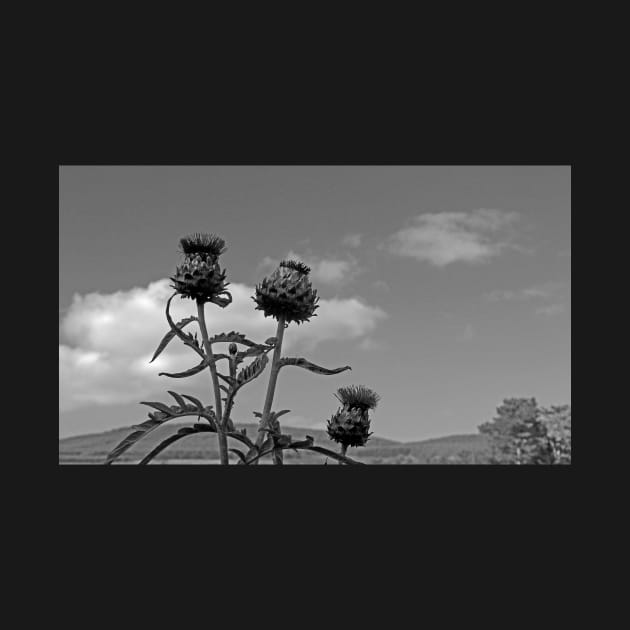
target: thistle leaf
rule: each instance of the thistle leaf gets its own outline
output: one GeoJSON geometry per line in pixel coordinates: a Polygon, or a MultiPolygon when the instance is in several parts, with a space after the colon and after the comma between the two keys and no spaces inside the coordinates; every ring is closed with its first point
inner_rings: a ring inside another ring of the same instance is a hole
{"type": "Polygon", "coordinates": [[[192,427],[184,427],[180,429],[173,435],[165,439],[140,461],[138,465],[146,465],[157,455],[171,444],[189,435],[190,435],[202,432],[212,432],[212,429],[206,425],[197,424],[192,427]]]}
{"type": "Polygon", "coordinates": [[[264,370],[269,360],[266,354],[262,354],[261,356],[240,371],[236,379],[238,386],[240,387],[258,377],[264,370]]]}
{"type": "Polygon", "coordinates": [[[198,365],[183,372],[177,373],[167,373],[163,372],[159,373],[160,376],[164,375],[173,378],[183,378],[191,376],[196,374],[200,372],[208,366],[209,362],[204,358],[198,365]]]}
{"type": "Polygon", "coordinates": [[[209,339],[210,343],[234,342],[250,346],[255,346],[259,345],[251,341],[246,338],[244,334],[233,331],[227,333],[221,333],[214,336],[209,339]]]}
{"type": "Polygon", "coordinates": [[[318,374],[329,375],[337,374],[347,370],[352,370],[351,366],[345,366],[340,368],[330,369],[325,368],[312,363],[304,358],[282,358],[279,362],[279,367],[282,367],[286,365],[291,365],[303,368],[318,374]]]}
{"type": "MultiPolygon", "coordinates": [[[[160,343],[153,356],[149,363],[152,363],[161,353],[175,336],[177,334],[172,330],[166,333],[166,334],[160,343]]],[[[182,320],[175,325],[180,331],[187,325],[193,321],[197,321],[197,317],[189,317],[182,320]]]]}
{"type": "Polygon", "coordinates": [[[106,457],[105,465],[109,465],[123,453],[133,446],[138,441],[150,432],[164,423],[172,419],[175,416],[164,417],[162,418],[152,414],[149,420],[133,427],[136,430],[130,434],[119,443],[106,457]]]}
{"type": "Polygon", "coordinates": [[[170,304],[172,300],[178,293],[176,291],[167,301],[165,312],[167,320],[173,334],[179,337],[184,343],[186,345],[190,347],[201,356],[205,359],[205,356],[201,349],[195,345],[194,341],[191,335],[182,332],[173,321],[170,315],[170,304]]]}
{"type": "Polygon", "coordinates": [[[138,403],[144,405],[149,406],[167,414],[169,416],[174,416],[176,413],[169,406],[159,402],[142,402],[138,403]]]}
{"type": "Polygon", "coordinates": [[[196,405],[199,411],[204,411],[205,408],[202,402],[198,399],[193,396],[189,395],[182,394],[183,397],[189,400],[194,404],[196,405]]]}
{"type": "Polygon", "coordinates": [[[180,408],[185,409],[186,407],[186,403],[182,396],[177,393],[173,391],[167,390],[169,394],[173,397],[180,408]]]}

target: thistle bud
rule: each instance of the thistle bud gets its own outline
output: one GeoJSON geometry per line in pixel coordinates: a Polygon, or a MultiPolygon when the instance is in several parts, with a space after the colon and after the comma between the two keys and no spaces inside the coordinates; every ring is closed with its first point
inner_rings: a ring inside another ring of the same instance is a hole
{"type": "Polygon", "coordinates": [[[363,413],[358,409],[350,410],[346,408],[342,408],[337,411],[327,423],[327,433],[332,440],[341,444],[346,448],[352,446],[356,447],[365,445],[371,434],[369,431],[370,427],[370,421],[367,415],[363,413]]]}
{"type": "Polygon", "coordinates": [[[238,350],[236,343],[233,343],[233,342],[229,345],[229,349],[228,350],[230,355],[236,355],[238,350]]]}
{"type": "Polygon", "coordinates": [[[286,323],[295,322],[299,324],[310,319],[314,315],[319,299],[316,291],[312,288],[308,275],[310,271],[309,267],[300,262],[289,260],[282,261],[277,269],[268,277],[263,279],[261,284],[256,286],[256,294],[252,298],[257,304],[256,309],[264,312],[265,317],[271,316],[276,319],[284,317],[286,323]]]}
{"type": "Polygon", "coordinates": [[[181,265],[177,266],[175,275],[170,279],[174,282],[171,286],[183,297],[190,298],[202,303],[212,302],[222,307],[228,306],[232,298],[226,288],[229,283],[225,283],[226,271],[221,269],[218,262],[219,257],[225,250],[225,243],[223,239],[214,235],[202,234],[195,234],[180,240],[181,250],[184,255],[184,259],[181,265]]]}

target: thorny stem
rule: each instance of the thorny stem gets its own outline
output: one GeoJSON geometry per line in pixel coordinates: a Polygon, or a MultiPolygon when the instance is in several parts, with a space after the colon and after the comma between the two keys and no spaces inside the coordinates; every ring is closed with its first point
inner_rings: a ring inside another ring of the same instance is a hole
{"type": "Polygon", "coordinates": [[[208,357],[210,374],[214,390],[216,415],[217,419],[217,433],[220,455],[220,461],[222,465],[228,465],[228,452],[227,441],[222,422],[222,403],[215,361],[205,322],[204,303],[200,301],[197,301],[198,320],[206,353],[208,357]]]}
{"type": "MultiPolygon", "coordinates": [[[[281,351],[285,327],[285,318],[281,315],[278,319],[276,338],[267,392],[257,437],[256,444],[260,449],[265,439],[267,433],[263,430],[268,428],[268,423],[271,410],[279,371],[280,367],[281,351]]],[[[258,459],[254,463],[258,464],[258,459]]]]}

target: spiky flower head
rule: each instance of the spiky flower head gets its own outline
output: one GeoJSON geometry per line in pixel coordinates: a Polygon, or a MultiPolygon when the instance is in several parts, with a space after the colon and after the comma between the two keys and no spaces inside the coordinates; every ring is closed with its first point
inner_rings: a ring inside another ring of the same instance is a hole
{"type": "Polygon", "coordinates": [[[174,282],[171,286],[183,297],[193,299],[201,303],[212,302],[222,307],[226,306],[233,300],[226,288],[230,284],[225,282],[226,271],[221,269],[218,262],[218,258],[225,250],[225,240],[213,234],[196,234],[180,239],[180,245],[184,258],[182,264],[177,266],[175,275],[170,279],[174,282]]]}
{"type": "Polygon", "coordinates": [[[346,409],[359,409],[364,413],[376,407],[380,397],[376,392],[362,385],[352,385],[339,388],[335,396],[342,404],[346,409]]]}
{"type": "Polygon", "coordinates": [[[180,245],[181,249],[184,254],[207,254],[217,258],[226,251],[226,245],[224,239],[213,234],[196,233],[180,239],[180,245]]]}
{"type": "Polygon", "coordinates": [[[257,304],[256,309],[264,312],[265,317],[271,316],[277,319],[284,317],[286,323],[295,322],[299,324],[310,319],[318,307],[319,298],[316,291],[312,287],[308,275],[311,269],[302,263],[294,260],[284,260],[272,274],[256,286],[256,294],[252,298],[257,304]]]}
{"type": "Polygon", "coordinates": [[[349,409],[344,407],[338,410],[327,423],[327,433],[332,440],[341,444],[346,448],[351,446],[356,447],[365,445],[370,437],[370,421],[367,415],[363,413],[360,409],[349,409]]]}

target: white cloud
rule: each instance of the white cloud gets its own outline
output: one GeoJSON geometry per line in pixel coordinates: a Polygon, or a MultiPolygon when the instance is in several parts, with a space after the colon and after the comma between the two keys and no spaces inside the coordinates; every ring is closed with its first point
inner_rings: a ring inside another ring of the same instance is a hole
{"type": "MultiPolygon", "coordinates": [[[[157,375],[163,371],[183,371],[199,362],[199,356],[175,340],[153,363],[149,362],[158,344],[168,329],[164,311],[166,302],[172,291],[166,278],[144,287],[108,294],[93,293],[84,296],[76,295],[60,326],[59,367],[59,386],[60,408],[66,410],[92,404],[107,404],[135,402],[154,392],[161,392],[175,381],[157,375]]],[[[360,298],[320,300],[317,316],[301,326],[292,325],[285,333],[285,348],[295,347],[307,350],[325,341],[361,339],[370,333],[386,315],[381,309],[367,305],[360,298]]],[[[262,342],[276,333],[276,322],[254,309],[253,288],[233,282],[229,287],[233,297],[233,303],[225,309],[206,305],[206,320],[210,334],[235,330],[243,333],[253,340],[262,342]]],[[[175,322],[197,313],[193,301],[175,298],[171,304],[171,314],[175,322]]],[[[204,383],[209,377],[205,372],[186,379],[187,386],[204,383]]],[[[224,344],[217,344],[217,351],[225,351],[224,344]]],[[[187,330],[196,330],[194,322],[187,330]]]]}
{"type": "MultiPolygon", "coordinates": [[[[311,268],[310,278],[316,283],[320,283],[336,287],[349,283],[361,270],[357,260],[352,255],[344,259],[332,258],[323,258],[311,254],[307,255],[301,255],[291,250],[284,257],[284,259],[295,259],[303,262],[311,268]]],[[[269,272],[276,268],[280,260],[269,257],[265,257],[261,262],[259,266],[261,271],[269,272]]]]}
{"type": "Polygon", "coordinates": [[[362,240],[362,235],[358,233],[354,234],[350,234],[346,235],[343,239],[343,244],[351,247],[356,248],[360,247],[362,240]]]}
{"type": "Polygon", "coordinates": [[[517,218],[517,213],[490,209],[480,209],[469,212],[422,213],[413,220],[413,225],[400,230],[391,236],[383,247],[396,254],[415,258],[421,261],[427,261],[436,266],[444,266],[454,262],[476,263],[485,261],[501,252],[504,248],[511,246],[505,238],[504,232],[517,218]]]}

